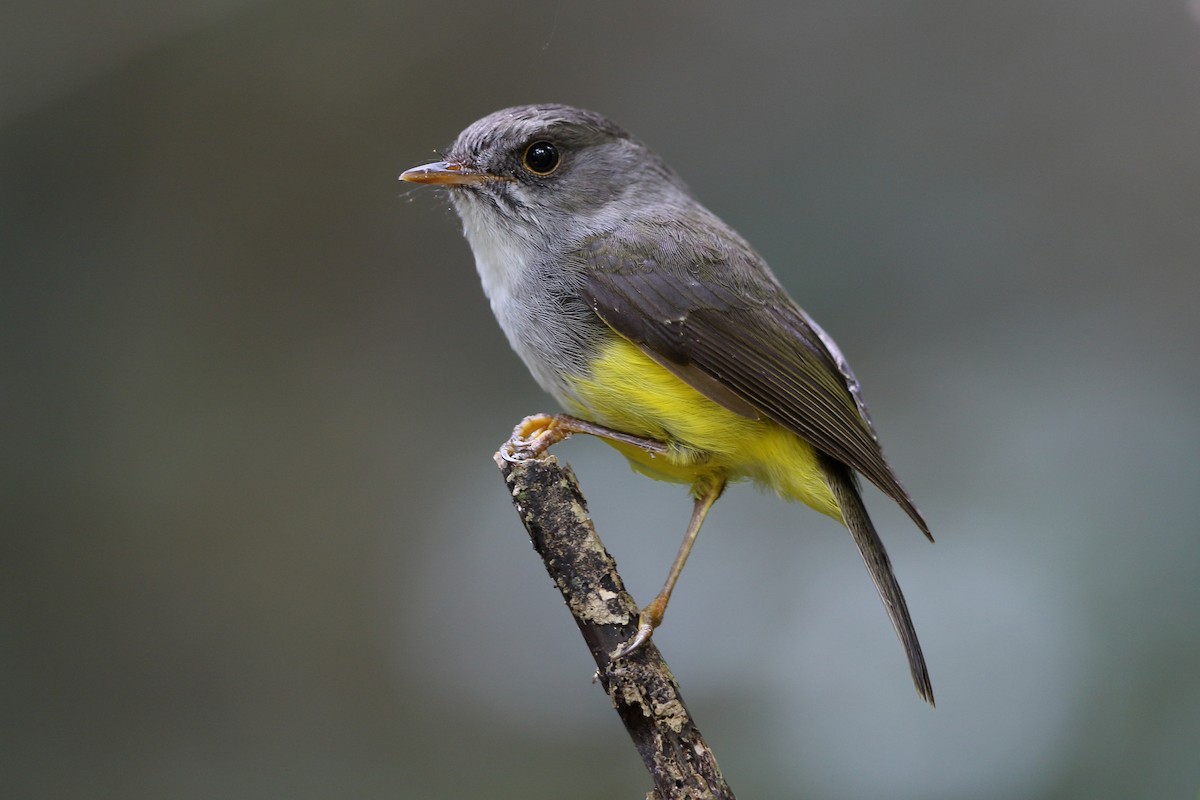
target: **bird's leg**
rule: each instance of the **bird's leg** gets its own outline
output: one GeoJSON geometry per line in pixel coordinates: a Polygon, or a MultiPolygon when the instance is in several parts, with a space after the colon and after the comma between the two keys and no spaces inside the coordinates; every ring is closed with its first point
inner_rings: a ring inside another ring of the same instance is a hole
{"type": "Polygon", "coordinates": [[[709,510],[721,495],[726,485],[725,477],[720,477],[697,485],[693,512],[685,535],[663,587],[655,599],[640,611],[638,629],[633,638],[619,647],[612,656],[614,660],[628,656],[643,646],[651,639],[654,629],[661,624],[671,595],[709,510]]]}
{"type": "Polygon", "coordinates": [[[500,449],[502,457],[509,461],[519,461],[538,457],[550,447],[576,433],[588,434],[637,447],[650,453],[662,455],[668,453],[668,446],[663,442],[653,439],[635,436],[565,414],[552,415],[536,414],[525,418],[515,427],[512,436],[500,449]]]}

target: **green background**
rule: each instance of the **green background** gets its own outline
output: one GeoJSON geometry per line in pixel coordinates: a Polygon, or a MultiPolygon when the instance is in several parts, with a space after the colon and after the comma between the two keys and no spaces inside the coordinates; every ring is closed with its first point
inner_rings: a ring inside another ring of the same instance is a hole
{"type": "MultiPolygon", "coordinates": [[[[479,116],[514,103],[556,100],[603,111],[661,152],[708,205],[751,240],[802,304],[837,338],[859,373],[888,454],[939,538],[933,547],[876,491],[868,495],[922,637],[940,707],[932,712],[914,695],[899,646],[847,535],[817,514],[737,486],[716,506],[657,638],[733,788],[741,797],[1040,798],[1195,797],[1200,785],[1200,407],[1200,4],[1194,2],[497,3],[493,2],[17,2],[0,8],[0,487],[4,504],[0,586],[0,775],[6,797],[236,798],[639,798],[650,785],[607,700],[591,681],[591,661],[516,519],[490,455],[521,415],[551,408],[499,334],[445,196],[395,181],[479,116]]],[[[639,479],[602,443],[572,440],[557,451],[577,468],[602,535],[638,600],[656,591],[688,517],[685,490],[639,479]]]]}

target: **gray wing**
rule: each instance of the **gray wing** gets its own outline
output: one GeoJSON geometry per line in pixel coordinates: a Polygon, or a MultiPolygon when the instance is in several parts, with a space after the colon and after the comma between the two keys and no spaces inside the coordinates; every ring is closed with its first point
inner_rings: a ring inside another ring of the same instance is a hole
{"type": "Polygon", "coordinates": [[[832,340],[810,320],[778,284],[757,255],[738,239],[685,249],[681,242],[695,240],[691,226],[679,236],[662,233],[666,246],[614,234],[591,240],[578,254],[586,267],[580,293],[602,320],[706,396],[737,411],[739,401],[790,430],[827,455],[859,472],[895,500],[932,541],[927,524],[887,463],[858,394],[858,384],[832,340]]]}

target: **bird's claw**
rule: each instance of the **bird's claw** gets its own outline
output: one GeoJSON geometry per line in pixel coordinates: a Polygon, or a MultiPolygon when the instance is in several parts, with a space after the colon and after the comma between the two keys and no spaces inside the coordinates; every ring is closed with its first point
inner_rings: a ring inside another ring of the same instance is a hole
{"type": "Polygon", "coordinates": [[[613,653],[611,657],[614,660],[622,659],[631,655],[640,649],[651,640],[654,630],[654,626],[647,620],[644,617],[639,620],[639,626],[634,636],[628,641],[620,645],[613,653]]]}
{"type": "Polygon", "coordinates": [[[500,448],[501,457],[510,462],[518,462],[538,457],[554,444],[569,436],[570,432],[562,427],[556,417],[545,414],[535,414],[525,418],[515,427],[511,436],[500,448]]]}

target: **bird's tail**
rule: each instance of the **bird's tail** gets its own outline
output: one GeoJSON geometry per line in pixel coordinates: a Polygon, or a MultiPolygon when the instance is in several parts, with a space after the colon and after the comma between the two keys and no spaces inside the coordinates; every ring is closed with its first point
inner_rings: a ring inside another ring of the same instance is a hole
{"type": "Polygon", "coordinates": [[[934,698],[926,663],[901,589],[895,577],[887,552],[868,515],[860,494],[856,477],[849,467],[825,455],[820,455],[821,465],[829,486],[841,510],[844,523],[850,532],[883,602],[893,625],[905,649],[914,683],[919,695],[932,706],[934,698]]]}

